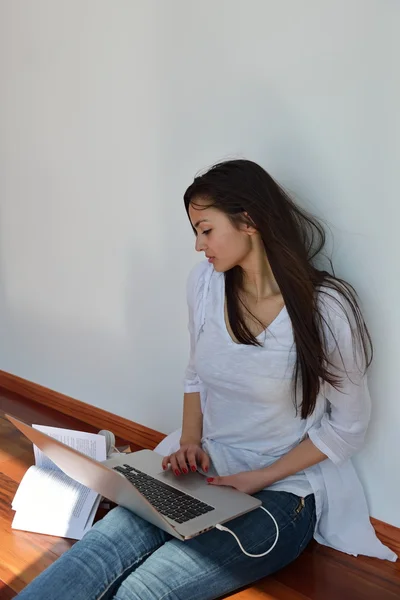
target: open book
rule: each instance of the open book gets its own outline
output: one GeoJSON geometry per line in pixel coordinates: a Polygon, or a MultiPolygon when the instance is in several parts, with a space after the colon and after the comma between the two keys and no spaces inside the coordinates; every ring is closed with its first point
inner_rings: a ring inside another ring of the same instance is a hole
{"type": "MultiPolygon", "coordinates": [[[[91,528],[101,497],[98,493],[73,480],[62,471],[38,448],[34,444],[35,465],[30,467],[23,477],[12,502],[12,509],[16,511],[11,528],[40,533],[76,539],[81,539],[86,532],[91,528]]],[[[104,436],[96,434],[40,425],[31,426],[98,461],[106,461],[106,441],[104,436]]]]}

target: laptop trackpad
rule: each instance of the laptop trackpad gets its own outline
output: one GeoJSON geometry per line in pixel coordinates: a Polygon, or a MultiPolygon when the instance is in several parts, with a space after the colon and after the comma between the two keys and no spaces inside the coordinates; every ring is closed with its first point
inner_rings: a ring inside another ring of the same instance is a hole
{"type": "Polygon", "coordinates": [[[198,473],[189,473],[185,475],[183,474],[179,476],[174,475],[170,469],[166,471],[160,471],[156,476],[159,480],[165,483],[173,486],[189,493],[198,490],[203,490],[207,486],[206,479],[204,476],[198,473]]]}

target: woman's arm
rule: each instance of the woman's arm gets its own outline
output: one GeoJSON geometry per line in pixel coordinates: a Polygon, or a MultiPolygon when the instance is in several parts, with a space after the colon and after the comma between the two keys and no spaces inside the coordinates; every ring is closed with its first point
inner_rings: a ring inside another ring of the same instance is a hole
{"type": "Polygon", "coordinates": [[[328,457],[316,447],[310,439],[304,439],[301,443],[271,465],[260,470],[260,481],[263,485],[262,489],[289,476],[293,475],[325,460],[328,457]]]}
{"type": "Polygon", "coordinates": [[[201,409],[200,394],[199,392],[193,392],[184,394],[183,418],[182,433],[180,441],[180,445],[189,444],[201,444],[203,418],[201,409]]]}
{"type": "Polygon", "coordinates": [[[293,449],[270,466],[258,470],[241,472],[234,475],[221,477],[209,478],[208,482],[213,485],[221,485],[233,487],[241,491],[249,494],[253,494],[287,477],[325,460],[328,457],[320,451],[311,441],[310,439],[306,439],[293,449]]]}
{"type": "Polygon", "coordinates": [[[189,470],[196,471],[199,466],[205,472],[209,471],[210,461],[208,456],[203,450],[201,446],[203,415],[202,417],[200,396],[199,392],[184,393],[183,424],[179,450],[168,456],[164,457],[162,463],[163,469],[167,469],[169,465],[174,473],[178,476],[182,474],[187,474],[189,470]]]}
{"type": "Polygon", "coordinates": [[[202,383],[196,371],[195,362],[195,349],[198,332],[195,323],[200,320],[196,314],[199,310],[199,301],[203,296],[203,288],[205,281],[205,273],[211,267],[206,260],[194,267],[189,275],[186,288],[188,308],[188,327],[190,335],[190,350],[189,361],[186,369],[184,381],[184,399],[182,432],[180,440],[180,450],[164,458],[162,463],[164,470],[170,465],[175,474],[188,473],[189,468],[194,471],[200,466],[206,473],[209,468],[210,461],[208,456],[202,449],[201,444],[203,420],[200,393],[202,389],[202,383]]]}

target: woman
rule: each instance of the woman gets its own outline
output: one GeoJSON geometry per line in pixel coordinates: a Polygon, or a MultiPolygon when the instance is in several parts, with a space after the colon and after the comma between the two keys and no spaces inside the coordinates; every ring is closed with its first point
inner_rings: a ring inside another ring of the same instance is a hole
{"type": "Polygon", "coordinates": [[[312,539],[355,555],[360,553],[396,561],[396,555],[378,541],[369,520],[365,498],[350,458],[362,445],[371,412],[365,371],[370,364],[372,351],[369,335],[351,286],[314,265],[326,239],[321,225],[297,207],[262,168],[251,161],[237,160],[220,163],[195,179],[184,195],[185,207],[196,237],[196,248],[209,259],[195,267],[187,280],[191,353],[185,381],[183,427],[177,448],[171,435],[156,450],[168,449],[161,465],[181,477],[198,467],[208,474],[209,485],[228,485],[259,498],[278,523],[280,536],[273,550],[267,554],[275,539],[275,526],[271,518],[259,509],[229,522],[247,553],[265,555],[252,559],[242,552],[233,536],[215,529],[183,543],[121,507],[115,508],[66,553],[19,594],[21,599],[81,600],[113,598],[119,600],[203,600],[217,598],[269,574],[292,562],[312,539]]]}

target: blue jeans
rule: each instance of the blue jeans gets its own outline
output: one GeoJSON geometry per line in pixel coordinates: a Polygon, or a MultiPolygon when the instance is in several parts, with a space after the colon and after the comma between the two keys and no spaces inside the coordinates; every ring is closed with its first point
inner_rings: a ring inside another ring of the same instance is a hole
{"type": "MultiPolygon", "coordinates": [[[[84,537],[28,585],[17,597],[21,600],[209,600],[220,597],[276,571],[293,561],[304,549],[313,536],[315,524],[315,504],[313,495],[308,496],[303,504],[298,496],[285,492],[263,490],[255,495],[274,516],[278,523],[280,531],[279,541],[271,553],[262,558],[251,558],[242,553],[236,541],[231,534],[214,529],[188,541],[180,541],[122,507],[116,507],[86,533],[84,537]]],[[[264,553],[271,546],[275,538],[275,527],[270,517],[260,508],[224,524],[237,534],[245,550],[252,554],[264,553]]]]}

